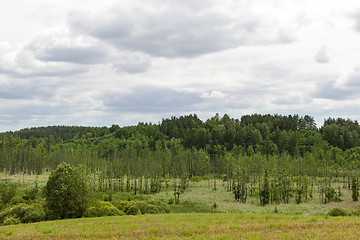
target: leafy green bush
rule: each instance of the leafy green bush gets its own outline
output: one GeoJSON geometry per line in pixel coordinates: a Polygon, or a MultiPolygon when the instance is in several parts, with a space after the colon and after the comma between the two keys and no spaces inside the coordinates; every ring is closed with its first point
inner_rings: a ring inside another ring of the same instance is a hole
{"type": "Polygon", "coordinates": [[[39,191],[39,189],[36,183],[36,186],[32,188],[25,191],[25,195],[23,197],[24,199],[29,200],[35,200],[37,195],[39,191]]]}
{"type": "Polygon", "coordinates": [[[128,215],[137,215],[141,214],[141,212],[138,204],[136,203],[138,202],[135,202],[131,203],[127,205],[126,206],[124,212],[128,215]]]}
{"type": "Polygon", "coordinates": [[[19,218],[14,217],[12,216],[8,216],[10,217],[6,217],[2,224],[2,225],[6,226],[4,225],[16,225],[21,223],[19,218]]]}
{"type": "Polygon", "coordinates": [[[339,207],[336,207],[334,208],[330,210],[329,209],[328,215],[331,216],[347,216],[348,214],[346,210],[339,207]]]}
{"type": "Polygon", "coordinates": [[[191,182],[200,182],[202,179],[202,177],[200,176],[192,176],[190,179],[191,182]]]}
{"type": "Polygon", "coordinates": [[[24,195],[22,196],[16,196],[12,198],[8,204],[12,206],[18,205],[21,204],[29,204],[29,202],[26,198],[25,200],[26,196],[24,199],[24,195]]]}
{"type": "Polygon", "coordinates": [[[55,171],[51,172],[48,180],[43,190],[43,195],[46,200],[45,206],[47,210],[47,217],[50,219],[62,219],[82,217],[88,206],[90,199],[89,195],[88,176],[86,169],[84,166],[73,167],[66,163],[59,164],[55,171]]]}
{"type": "Polygon", "coordinates": [[[11,217],[12,216],[19,219],[21,223],[27,223],[38,222],[44,220],[45,216],[45,213],[43,207],[39,204],[35,203],[30,205],[21,203],[21,204],[16,205],[14,206],[10,206],[0,213],[0,221],[2,222],[7,218],[11,217]]]}
{"type": "Polygon", "coordinates": [[[112,216],[120,216],[125,215],[123,211],[121,211],[112,204],[108,202],[102,201],[98,201],[93,205],[86,209],[85,213],[84,211],[84,216],[87,217],[93,217],[112,216]]]}
{"type": "Polygon", "coordinates": [[[112,201],[112,203],[115,207],[121,211],[125,211],[125,207],[129,204],[129,202],[118,200],[116,201],[112,201]]]}
{"type": "Polygon", "coordinates": [[[154,205],[146,203],[147,202],[140,201],[138,202],[136,202],[139,207],[140,210],[142,214],[155,214],[160,213],[159,209],[154,205]]]}
{"type": "Polygon", "coordinates": [[[170,213],[170,211],[171,211],[169,206],[163,202],[158,200],[151,200],[147,201],[147,203],[155,206],[159,209],[159,213],[170,213]]]}
{"type": "Polygon", "coordinates": [[[16,195],[17,189],[17,184],[15,183],[10,183],[0,182],[0,198],[3,205],[5,205],[9,203],[12,198],[16,195]]]}

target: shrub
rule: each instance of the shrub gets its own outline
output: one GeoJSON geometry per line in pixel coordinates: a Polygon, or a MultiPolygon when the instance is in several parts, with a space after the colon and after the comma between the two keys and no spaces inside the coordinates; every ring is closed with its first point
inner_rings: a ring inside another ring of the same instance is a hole
{"type": "Polygon", "coordinates": [[[25,196],[27,197],[24,197],[24,199],[29,198],[27,199],[34,200],[35,200],[37,195],[39,191],[37,184],[36,182],[36,186],[30,189],[25,191],[25,196]]]}
{"type": "Polygon", "coordinates": [[[3,205],[5,205],[10,202],[11,199],[16,195],[17,189],[17,184],[13,183],[8,183],[0,182],[0,198],[3,205]]]}
{"type": "Polygon", "coordinates": [[[202,177],[200,176],[192,176],[190,179],[191,182],[200,182],[202,179],[202,177]]]}
{"type": "Polygon", "coordinates": [[[336,207],[334,208],[330,210],[329,209],[328,215],[331,216],[347,216],[348,214],[346,210],[339,207],[336,207]]]}
{"type": "Polygon", "coordinates": [[[2,224],[2,225],[6,226],[4,225],[16,225],[21,223],[19,219],[15,217],[11,216],[7,217],[6,217],[2,224]]]}
{"type": "Polygon", "coordinates": [[[30,202],[27,200],[23,198],[25,197],[21,196],[16,196],[14,197],[10,200],[9,205],[13,206],[21,204],[27,204],[30,202]]]}
{"type": "Polygon", "coordinates": [[[136,202],[134,202],[129,204],[125,207],[125,211],[124,212],[128,215],[137,215],[141,214],[141,212],[139,206],[136,202]]]}
{"type": "Polygon", "coordinates": [[[125,211],[125,207],[130,203],[128,202],[123,201],[119,200],[116,200],[118,201],[113,201],[112,203],[115,207],[121,211],[125,211]]]}
{"type": "Polygon", "coordinates": [[[45,213],[42,206],[39,204],[35,203],[30,205],[21,203],[17,205],[9,207],[0,213],[0,221],[4,221],[5,219],[10,217],[12,216],[19,219],[21,223],[27,223],[38,222],[44,220],[45,216],[45,213]]]}
{"type": "Polygon", "coordinates": [[[125,215],[123,211],[121,211],[112,204],[108,202],[100,201],[98,201],[92,206],[86,209],[85,213],[84,214],[85,217],[93,217],[112,216],[120,216],[125,215]]]}
{"type": "Polygon", "coordinates": [[[87,184],[88,180],[88,176],[85,168],[81,166],[77,167],[72,167],[65,163],[58,165],[56,170],[51,173],[47,182],[43,190],[43,194],[46,200],[47,217],[50,219],[61,219],[82,217],[88,206],[89,200],[89,188],[87,184]]]}
{"type": "Polygon", "coordinates": [[[155,214],[160,213],[159,209],[154,205],[146,203],[147,202],[140,201],[135,203],[139,206],[139,208],[142,214],[155,214]]]}
{"type": "Polygon", "coordinates": [[[170,213],[170,211],[171,211],[169,206],[163,202],[158,200],[151,200],[147,201],[147,203],[155,206],[158,208],[160,213],[170,213]]]}

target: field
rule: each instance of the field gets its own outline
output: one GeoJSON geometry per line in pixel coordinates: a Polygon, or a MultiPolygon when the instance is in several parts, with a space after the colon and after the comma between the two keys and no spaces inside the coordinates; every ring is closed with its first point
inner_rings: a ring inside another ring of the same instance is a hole
{"type": "MultiPolygon", "coordinates": [[[[170,204],[172,214],[88,218],[54,221],[0,227],[0,239],[360,239],[360,217],[330,217],[325,214],[334,207],[340,207],[350,211],[358,210],[359,203],[351,201],[351,191],[342,188],[343,201],[324,204],[319,202],[318,194],[315,190],[313,199],[301,204],[272,204],[265,206],[261,206],[258,199],[249,197],[246,204],[236,202],[232,193],[225,190],[226,182],[217,181],[217,190],[213,191],[213,183],[205,180],[198,182],[190,182],[189,187],[180,197],[180,205],[170,204]]],[[[126,193],[114,195],[114,199],[127,197],[132,198],[153,197],[167,202],[174,197],[171,186],[158,194],[150,196],[136,196],[126,193]]],[[[24,186],[29,186],[35,182],[36,176],[15,176],[10,177],[24,186]]],[[[37,177],[40,187],[47,180],[48,174],[37,177]]],[[[332,186],[342,186],[340,179],[333,182],[332,186]]],[[[5,179],[2,174],[1,179],[5,179]]]]}
{"type": "Polygon", "coordinates": [[[360,239],[360,219],[355,217],[344,217],[328,218],[325,216],[318,216],[253,214],[210,213],[206,214],[195,213],[197,214],[176,214],[109,217],[53,221],[22,225],[0,227],[0,239],[360,239]]]}

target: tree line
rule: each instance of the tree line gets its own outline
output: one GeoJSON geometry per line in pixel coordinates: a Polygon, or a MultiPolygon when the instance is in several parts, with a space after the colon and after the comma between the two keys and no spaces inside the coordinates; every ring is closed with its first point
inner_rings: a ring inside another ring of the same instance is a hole
{"type": "Polygon", "coordinates": [[[234,119],[225,114],[222,118],[218,114],[204,122],[195,115],[189,115],[164,119],[158,124],[140,123],[135,126],[121,127],[115,124],[110,127],[75,127],[57,126],[25,129],[14,132],[0,133],[0,171],[5,172],[5,176],[19,173],[24,174],[38,174],[56,169],[59,164],[65,162],[73,166],[85,165],[93,175],[93,180],[100,191],[133,191],[137,193],[155,193],[165,187],[172,187],[177,198],[186,187],[187,181],[198,178],[211,180],[211,186],[216,190],[216,182],[220,179],[227,181],[229,191],[233,191],[237,200],[246,202],[246,196],[258,196],[261,202],[289,202],[289,198],[296,198],[298,203],[310,197],[311,183],[322,195],[322,203],[336,198],[338,191],[329,185],[329,179],[337,177],[344,178],[344,186],[350,185],[357,179],[360,160],[359,122],[348,119],[326,119],[323,126],[317,128],[313,117],[306,115],[302,117],[295,115],[284,116],[280,115],[264,115],[256,114],[243,116],[239,119],[234,119]]]}

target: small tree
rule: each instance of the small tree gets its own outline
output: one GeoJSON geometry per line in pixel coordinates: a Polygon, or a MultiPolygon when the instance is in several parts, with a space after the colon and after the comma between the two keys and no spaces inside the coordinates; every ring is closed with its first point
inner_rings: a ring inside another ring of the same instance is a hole
{"type": "Polygon", "coordinates": [[[265,205],[269,204],[270,200],[270,191],[268,175],[268,171],[269,170],[265,169],[263,185],[259,192],[260,192],[260,201],[261,205],[265,205]]]}
{"type": "Polygon", "coordinates": [[[352,190],[352,197],[353,201],[358,201],[359,197],[359,184],[357,179],[354,178],[353,177],[351,186],[352,190]]]}
{"type": "Polygon", "coordinates": [[[82,217],[87,207],[89,199],[89,194],[87,182],[87,175],[83,166],[74,168],[64,162],[58,166],[50,175],[47,183],[43,191],[44,196],[46,200],[47,218],[50,219],[61,219],[82,217]]]}

